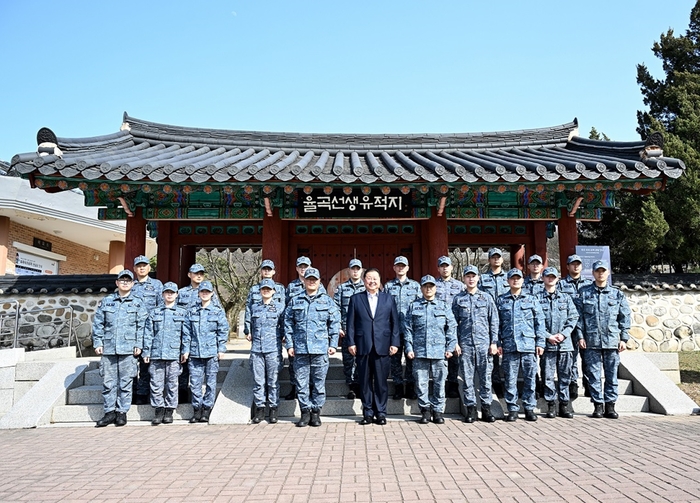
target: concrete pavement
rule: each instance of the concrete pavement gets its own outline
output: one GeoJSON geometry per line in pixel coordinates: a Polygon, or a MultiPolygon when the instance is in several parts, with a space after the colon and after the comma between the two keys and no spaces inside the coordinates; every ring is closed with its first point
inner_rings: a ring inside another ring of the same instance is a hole
{"type": "Polygon", "coordinates": [[[0,501],[180,501],[340,502],[520,501],[602,501],[671,502],[700,501],[700,418],[696,416],[669,416],[639,414],[622,416],[620,420],[592,419],[579,415],[572,420],[540,418],[535,424],[526,421],[466,424],[453,417],[443,425],[420,426],[412,419],[392,419],[387,426],[360,426],[355,422],[326,420],[320,428],[297,428],[288,420],[275,425],[190,425],[185,423],[157,426],[129,424],[125,427],[87,428],[57,427],[0,431],[0,501]]]}

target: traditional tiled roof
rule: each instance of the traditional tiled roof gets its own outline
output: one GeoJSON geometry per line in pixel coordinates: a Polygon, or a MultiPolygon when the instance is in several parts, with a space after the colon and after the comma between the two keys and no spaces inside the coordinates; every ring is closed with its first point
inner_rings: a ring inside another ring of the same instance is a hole
{"type": "Polygon", "coordinates": [[[58,138],[48,129],[42,129],[38,134],[39,151],[13,156],[12,169],[23,176],[49,176],[76,180],[117,182],[176,183],[294,182],[335,184],[364,183],[529,183],[617,181],[624,182],[680,177],[685,167],[681,160],[664,157],[661,149],[663,141],[660,135],[651,142],[611,142],[590,140],[576,136],[577,121],[553,127],[502,132],[453,134],[318,134],[236,131],[190,128],[152,123],[125,115],[122,130],[110,135],[80,139],[58,138]]]}
{"type": "Polygon", "coordinates": [[[0,296],[56,294],[66,293],[79,294],[107,294],[115,290],[116,274],[106,274],[102,275],[38,275],[16,276],[8,275],[0,276],[0,296]]]}
{"type": "Polygon", "coordinates": [[[700,274],[613,274],[613,284],[617,287],[626,292],[646,292],[675,291],[700,291],[700,274]]]}

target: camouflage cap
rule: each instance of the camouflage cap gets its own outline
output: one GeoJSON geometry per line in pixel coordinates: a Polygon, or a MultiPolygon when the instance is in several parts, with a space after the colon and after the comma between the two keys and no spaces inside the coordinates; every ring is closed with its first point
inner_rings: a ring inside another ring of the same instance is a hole
{"type": "Polygon", "coordinates": [[[176,293],[178,292],[178,285],[174,282],[166,282],[163,286],[163,292],[168,291],[170,291],[176,293]]]}
{"type": "Polygon", "coordinates": [[[421,286],[423,286],[427,284],[431,284],[435,285],[437,283],[436,282],[435,278],[431,275],[426,275],[421,278],[421,283],[420,281],[421,286]]]}
{"type": "Polygon", "coordinates": [[[507,274],[507,279],[510,279],[515,276],[523,277],[523,273],[520,269],[516,268],[513,268],[509,270],[507,274]]]}

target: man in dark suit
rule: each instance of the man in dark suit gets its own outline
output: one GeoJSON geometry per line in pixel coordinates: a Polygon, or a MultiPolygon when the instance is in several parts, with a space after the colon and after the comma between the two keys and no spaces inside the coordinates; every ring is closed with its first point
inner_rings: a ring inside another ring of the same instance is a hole
{"type": "Polygon", "coordinates": [[[400,322],[396,306],[390,294],[379,291],[381,280],[379,271],[375,268],[370,268],[365,271],[363,278],[366,291],[351,296],[348,308],[346,337],[348,338],[348,351],[356,358],[358,383],[363,406],[363,418],[359,423],[365,425],[374,422],[380,425],[386,424],[386,411],[388,396],[388,379],[391,363],[390,357],[396,353],[400,344],[400,322]]]}

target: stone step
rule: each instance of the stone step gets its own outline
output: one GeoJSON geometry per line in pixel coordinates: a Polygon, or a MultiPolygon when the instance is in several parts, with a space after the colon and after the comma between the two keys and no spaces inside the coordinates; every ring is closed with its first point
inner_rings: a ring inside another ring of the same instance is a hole
{"type": "MultiPolygon", "coordinates": [[[[88,370],[84,373],[84,385],[91,386],[102,385],[102,378],[99,371],[99,363],[96,368],[88,370]]],[[[217,376],[217,382],[223,382],[227,374],[230,367],[230,360],[226,361],[222,359],[217,376]]]]}
{"type": "MultiPolygon", "coordinates": [[[[100,383],[99,385],[82,386],[72,389],[67,390],[67,405],[103,404],[102,391],[103,387],[100,383]]],[[[221,388],[222,382],[217,383],[216,392],[218,394],[221,388]]]]}
{"type": "MultiPolygon", "coordinates": [[[[93,422],[99,420],[104,414],[102,404],[88,404],[84,405],[69,405],[53,407],[52,423],[60,423],[93,422]]],[[[149,405],[133,405],[127,414],[128,421],[148,421],[152,420],[154,413],[154,409],[149,405]]],[[[188,420],[192,417],[193,413],[191,404],[181,404],[176,409],[173,416],[175,420],[188,420]]]]}
{"type": "Polygon", "coordinates": [[[15,381],[39,381],[56,363],[52,361],[22,361],[17,363],[15,369],[15,381]]]}

